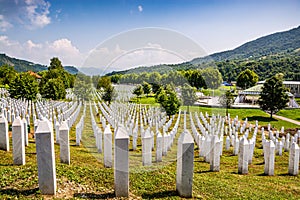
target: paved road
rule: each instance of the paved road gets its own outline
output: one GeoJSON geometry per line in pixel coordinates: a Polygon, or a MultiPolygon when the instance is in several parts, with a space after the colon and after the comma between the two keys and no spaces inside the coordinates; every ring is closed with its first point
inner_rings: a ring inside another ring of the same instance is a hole
{"type": "Polygon", "coordinates": [[[275,115],[273,113],[273,117],[279,119],[292,123],[300,126],[300,122],[292,119],[281,116],[275,115]]]}

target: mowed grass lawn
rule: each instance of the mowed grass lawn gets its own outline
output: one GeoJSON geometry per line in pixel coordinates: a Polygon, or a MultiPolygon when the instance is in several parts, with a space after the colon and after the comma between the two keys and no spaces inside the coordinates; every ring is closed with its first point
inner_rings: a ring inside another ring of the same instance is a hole
{"type": "Polygon", "coordinates": [[[282,110],[275,114],[278,115],[292,119],[298,121],[300,121],[300,109],[285,109],[287,110],[282,110]]]}
{"type": "MultiPolygon", "coordinates": [[[[275,118],[271,119],[269,114],[266,113],[259,109],[227,109],[230,114],[231,118],[236,118],[234,117],[238,116],[238,119],[243,121],[247,118],[249,123],[255,125],[257,119],[260,126],[264,126],[267,127],[269,123],[270,123],[273,128],[278,129],[280,130],[283,125],[286,129],[300,129],[298,125],[288,122],[282,120],[276,119],[275,118]]],[[[215,114],[213,115],[215,115],[219,114],[225,116],[227,111],[223,108],[200,107],[198,106],[190,106],[189,109],[190,112],[202,112],[204,115],[206,111],[209,115],[215,114]]],[[[299,116],[300,118],[300,109],[295,109],[297,110],[283,110],[288,118],[291,117],[291,119],[294,119],[290,116],[299,116]]],[[[187,106],[182,106],[183,111],[184,110],[188,110],[187,106]]]]}
{"type": "MultiPolygon", "coordinates": [[[[38,186],[38,180],[35,147],[34,139],[30,138],[30,143],[26,150],[26,165],[22,166],[14,166],[12,156],[12,147],[10,152],[0,151],[0,199],[65,199],[69,198],[82,199],[114,199],[114,176],[113,169],[109,168],[104,168],[102,160],[103,154],[99,154],[96,149],[92,130],[89,107],[87,107],[82,143],[80,146],[75,146],[75,129],[73,126],[70,132],[71,165],[61,164],[59,160],[59,145],[55,144],[56,167],[57,181],[57,196],[49,196],[41,195],[38,186]]],[[[238,168],[238,157],[232,155],[233,147],[228,151],[223,151],[221,158],[221,163],[220,172],[209,172],[209,163],[205,163],[203,158],[199,157],[199,148],[195,145],[194,153],[193,198],[198,199],[300,199],[300,191],[299,176],[287,176],[288,168],[288,152],[284,152],[282,156],[276,156],[275,161],[275,176],[265,176],[264,173],[263,153],[260,134],[258,134],[254,156],[253,163],[249,165],[249,175],[241,175],[237,174],[238,168]]],[[[169,160],[161,165],[153,163],[153,167],[133,166],[130,170],[130,199],[152,199],[156,198],[161,199],[180,199],[176,191],[176,163],[174,157],[176,158],[176,146],[178,138],[183,129],[183,116],[182,116],[177,134],[172,149],[168,152],[168,156],[163,158],[163,160],[169,160]]],[[[259,112],[247,110],[230,110],[232,116],[239,114],[239,120],[248,117],[249,121],[255,116],[259,116],[259,112]]],[[[137,152],[133,152],[130,146],[130,161],[141,160],[141,144],[139,140],[137,152]]],[[[202,112],[210,111],[206,108],[202,108],[202,112]]],[[[200,108],[192,106],[191,110],[200,108]]],[[[99,119],[95,117],[100,128],[99,119]]],[[[155,157],[155,150],[153,153],[153,162],[155,157]]],[[[190,127],[189,119],[186,126],[190,127]]]]}

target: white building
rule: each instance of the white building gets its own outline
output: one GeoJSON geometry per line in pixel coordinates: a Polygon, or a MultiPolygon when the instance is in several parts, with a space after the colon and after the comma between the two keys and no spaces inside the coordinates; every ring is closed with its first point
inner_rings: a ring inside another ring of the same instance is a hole
{"type": "MultiPolygon", "coordinates": [[[[300,81],[283,81],[284,86],[288,88],[289,88],[290,92],[296,97],[300,97],[300,81]]],[[[264,84],[265,81],[259,81],[257,84],[259,85],[260,84],[264,84]]]]}

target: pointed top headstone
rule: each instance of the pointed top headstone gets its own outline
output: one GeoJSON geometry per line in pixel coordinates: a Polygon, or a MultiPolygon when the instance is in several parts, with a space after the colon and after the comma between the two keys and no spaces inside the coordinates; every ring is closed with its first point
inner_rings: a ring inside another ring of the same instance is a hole
{"type": "Polygon", "coordinates": [[[115,137],[116,139],[129,138],[126,132],[126,130],[124,126],[123,125],[119,125],[116,131],[116,136],[115,137]]]}
{"type": "Polygon", "coordinates": [[[59,128],[60,132],[62,130],[68,130],[69,132],[69,129],[68,125],[66,121],[63,121],[59,128]]]}

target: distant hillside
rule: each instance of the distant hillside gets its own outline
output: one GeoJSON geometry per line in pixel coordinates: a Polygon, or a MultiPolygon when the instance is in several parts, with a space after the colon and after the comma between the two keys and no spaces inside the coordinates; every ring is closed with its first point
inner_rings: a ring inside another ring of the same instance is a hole
{"type": "Polygon", "coordinates": [[[82,67],[77,69],[79,70],[79,71],[89,76],[93,76],[102,75],[102,70],[98,69],[100,68],[90,67],[82,67]]]}
{"type": "Polygon", "coordinates": [[[270,35],[259,38],[253,41],[248,42],[235,49],[214,54],[200,58],[196,58],[189,62],[171,65],[160,65],[149,67],[139,67],[122,71],[112,72],[106,75],[123,74],[130,74],[134,73],[138,74],[144,72],[151,72],[155,71],[162,74],[171,70],[183,70],[199,68],[205,68],[210,66],[214,66],[218,68],[222,75],[224,80],[234,81],[239,73],[247,68],[254,70],[259,76],[260,80],[262,80],[280,72],[285,74],[285,80],[298,80],[300,75],[300,26],[298,27],[287,31],[275,33],[270,35]]]}
{"type": "MultiPolygon", "coordinates": [[[[21,72],[32,71],[37,72],[45,70],[47,70],[47,66],[39,64],[38,64],[24,60],[22,60],[10,57],[5,54],[0,54],[0,66],[7,64],[14,67],[16,71],[21,72]]],[[[78,72],[77,68],[76,68],[73,66],[64,66],[65,70],[72,74],[77,74],[78,72]]]]}
{"type": "Polygon", "coordinates": [[[208,60],[221,61],[237,59],[258,58],[269,55],[280,53],[288,53],[300,48],[300,26],[298,27],[287,31],[271,34],[246,43],[232,50],[222,52],[213,54],[203,58],[196,58],[191,61],[192,64],[200,64],[208,60]]]}

